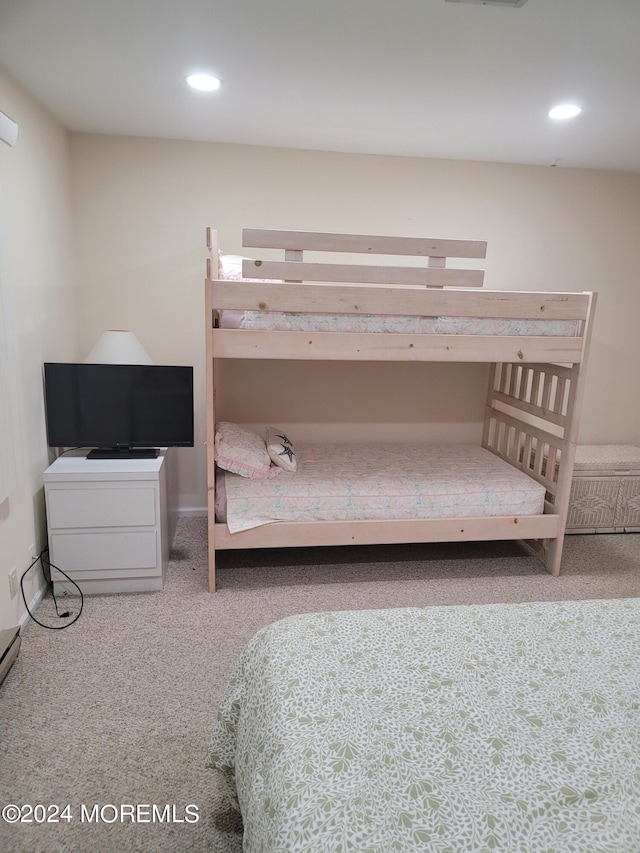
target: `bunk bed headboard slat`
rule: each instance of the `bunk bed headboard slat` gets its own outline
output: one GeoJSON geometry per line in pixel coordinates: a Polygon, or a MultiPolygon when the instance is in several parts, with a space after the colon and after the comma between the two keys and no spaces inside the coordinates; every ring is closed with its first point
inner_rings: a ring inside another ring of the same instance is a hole
{"type": "Polygon", "coordinates": [[[283,230],[256,229],[244,228],[243,233],[242,246],[252,248],[271,248],[276,249],[358,253],[362,254],[401,255],[428,257],[486,258],[487,241],[478,241],[424,238],[420,237],[398,237],[283,230]]]}
{"type": "Polygon", "coordinates": [[[451,287],[462,288],[483,287],[484,270],[446,269],[442,267],[402,267],[375,265],[312,263],[296,261],[268,261],[245,259],[242,265],[243,278],[252,279],[278,279],[288,281],[312,281],[410,285],[432,287],[451,287]]]}
{"type": "Polygon", "coordinates": [[[396,237],[299,231],[282,231],[262,229],[243,229],[243,247],[285,250],[285,262],[245,260],[243,264],[243,278],[278,279],[289,281],[363,282],[382,284],[405,284],[432,287],[483,287],[484,270],[445,269],[447,258],[486,258],[486,242],[408,237],[396,237]],[[363,254],[368,256],[400,255],[426,259],[428,263],[417,267],[340,263],[307,263],[302,260],[304,251],[363,254]]]}

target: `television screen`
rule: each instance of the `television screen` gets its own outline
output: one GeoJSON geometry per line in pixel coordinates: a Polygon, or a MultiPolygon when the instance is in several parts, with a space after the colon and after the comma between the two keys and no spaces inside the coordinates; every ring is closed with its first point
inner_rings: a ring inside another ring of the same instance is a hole
{"type": "Polygon", "coordinates": [[[107,364],[44,363],[45,406],[48,446],[53,447],[85,447],[99,449],[89,454],[94,457],[157,455],[157,448],[168,446],[194,446],[193,392],[193,367],[107,364]]]}

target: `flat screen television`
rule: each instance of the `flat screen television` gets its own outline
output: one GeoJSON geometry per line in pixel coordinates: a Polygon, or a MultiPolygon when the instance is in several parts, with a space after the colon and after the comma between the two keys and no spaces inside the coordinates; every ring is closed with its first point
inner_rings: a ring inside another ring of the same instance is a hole
{"type": "Polygon", "coordinates": [[[157,456],[159,447],[176,446],[194,446],[193,367],[178,366],[66,363],[44,363],[45,410],[48,446],[53,447],[83,447],[92,448],[86,458],[145,458],[157,456]]]}

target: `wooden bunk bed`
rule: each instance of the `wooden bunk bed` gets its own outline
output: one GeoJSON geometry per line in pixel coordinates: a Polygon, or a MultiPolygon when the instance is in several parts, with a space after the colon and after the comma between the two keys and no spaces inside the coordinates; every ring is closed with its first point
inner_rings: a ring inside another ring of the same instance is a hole
{"type": "Polygon", "coordinates": [[[553,576],[559,573],[596,293],[586,292],[482,291],[483,270],[447,268],[447,258],[485,258],[485,242],[252,229],[243,230],[243,247],[284,251],[284,260],[244,259],[241,280],[221,279],[217,231],[207,231],[206,324],[206,370],[209,590],[216,591],[215,566],[217,550],[303,546],[485,540],[519,540],[539,557],[553,576]],[[216,521],[216,478],[214,446],[216,423],[216,362],[232,358],[251,359],[342,360],[436,362],[481,362],[490,364],[481,446],[545,487],[544,510],[533,515],[340,521],[282,521],[231,534],[226,524],[216,521]],[[222,328],[218,320],[224,311],[269,312],[371,316],[482,319],[489,318],[514,325],[507,333],[398,333],[222,328]],[[370,256],[413,256],[420,265],[402,266],[334,262],[342,254],[370,256]],[[569,323],[570,333],[521,333],[522,322],[569,323]],[[308,262],[302,253],[331,253],[331,262],[308,262]]]}

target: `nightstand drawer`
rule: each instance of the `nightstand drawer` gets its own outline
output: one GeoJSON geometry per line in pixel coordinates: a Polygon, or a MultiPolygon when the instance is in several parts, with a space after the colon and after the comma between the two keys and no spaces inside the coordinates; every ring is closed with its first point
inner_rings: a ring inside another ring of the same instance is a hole
{"type": "Polygon", "coordinates": [[[157,531],[123,532],[112,531],[103,533],[55,533],[50,536],[51,563],[68,574],[80,570],[86,571],[112,569],[153,569],[155,573],[160,574],[157,568],[158,558],[157,531]]]}
{"type": "Polygon", "coordinates": [[[152,486],[103,487],[79,488],[75,485],[72,489],[58,486],[50,486],[47,493],[48,507],[48,521],[50,529],[55,529],[145,526],[153,526],[157,524],[155,490],[152,486]]]}

